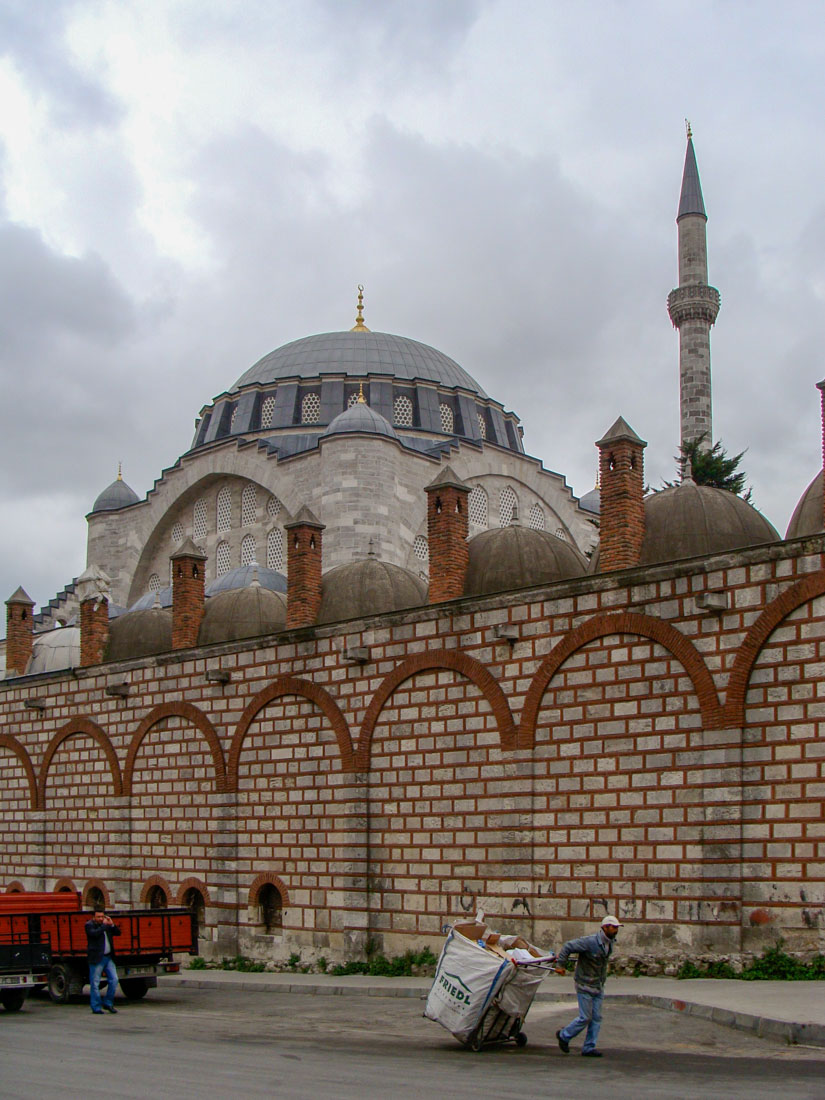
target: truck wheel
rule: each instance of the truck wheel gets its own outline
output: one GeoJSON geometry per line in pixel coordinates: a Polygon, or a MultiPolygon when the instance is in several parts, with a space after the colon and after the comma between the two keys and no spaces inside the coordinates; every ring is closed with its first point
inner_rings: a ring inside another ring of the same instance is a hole
{"type": "Polygon", "coordinates": [[[49,995],[52,1001],[57,1004],[67,1004],[70,994],[71,977],[68,968],[63,964],[54,964],[51,968],[48,975],[48,987],[49,995]]]}
{"type": "Polygon", "coordinates": [[[143,998],[148,991],[149,987],[148,981],[144,978],[128,978],[120,981],[120,987],[125,997],[129,1000],[138,1000],[143,998]]]}
{"type": "Polygon", "coordinates": [[[22,1007],[25,999],[25,990],[9,990],[0,993],[0,1001],[6,1011],[11,1012],[19,1011],[22,1007]]]}

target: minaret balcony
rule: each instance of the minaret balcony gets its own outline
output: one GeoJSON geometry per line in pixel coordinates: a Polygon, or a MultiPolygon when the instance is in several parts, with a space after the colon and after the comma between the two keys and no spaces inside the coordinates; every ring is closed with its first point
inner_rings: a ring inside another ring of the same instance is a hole
{"type": "Polygon", "coordinates": [[[668,312],[673,325],[678,329],[684,321],[701,320],[710,325],[714,324],[721,305],[721,296],[716,288],[702,284],[691,284],[671,290],[667,300],[668,312]]]}

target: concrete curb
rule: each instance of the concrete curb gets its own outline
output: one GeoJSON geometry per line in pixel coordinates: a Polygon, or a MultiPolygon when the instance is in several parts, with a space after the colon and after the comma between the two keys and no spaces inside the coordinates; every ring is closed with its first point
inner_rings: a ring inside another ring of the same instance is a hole
{"type": "MultiPolygon", "coordinates": [[[[263,991],[307,995],[388,997],[425,999],[431,985],[431,979],[365,979],[361,976],[340,979],[284,974],[242,974],[235,972],[218,971],[214,972],[198,972],[198,976],[164,977],[161,983],[163,987],[190,987],[198,989],[223,989],[242,992],[263,991]]],[[[759,1037],[816,1047],[825,1047],[825,1023],[800,1023],[676,997],[638,992],[607,992],[606,1000],[622,1000],[667,1011],[684,1013],[720,1025],[754,1033],[759,1037]]],[[[563,991],[539,990],[535,1001],[544,1003],[569,1002],[575,997],[573,989],[563,991]]]]}

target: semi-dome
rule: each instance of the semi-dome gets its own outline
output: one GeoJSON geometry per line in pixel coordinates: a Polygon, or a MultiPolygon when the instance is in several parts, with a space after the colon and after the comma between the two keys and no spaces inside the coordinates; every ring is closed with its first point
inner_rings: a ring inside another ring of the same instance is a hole
{"type": "Polygon", "coordinates": [[[770,522],[745,500],[730,491],[697,484],[688,478],[679,485],[648,496],[644,501],[645,531],[639,564],[651,564],[713,554],[778,541],[780,537],[770,522]]]}
{"type": "Polygon", "coordinates": [[[261,566],[254,562],[228,571],[219,576],[206,587],[205,596],[211,597],[223,592],[247,587],[256,582],[262,587],[274,592],[287,592],[287,581],[285,576],[278,571],[261,566]]]}
{"type": "Polygon", "coordinates": [[[324,433],[325,437],[330,435],[351,432],[364,432],[383,436],[398,440],[398,436],[395,430],[386,418],[379,413],[371,409],[365,401],[359,400],[354,405],[337,415],[332,421],[324,433]]]}
{"type": "Polygon", "coordinates": [[[106,660],[111,661],[124,660],[167,652],[172,650],[172,612],[158,605],[147,609],[127,612],[110,621],[109,638],[106,660]]]}
{"type": "Polygon", "coordinates": [[[799,538],[809,535],[821,533],[825,527],[825,518],[823,504],[823,472],[821,469],[812,481],[799,501],[791,518],[786,534],[787,539],[799,538]]]}
{"type": "Polygon", "coordinates": [[[371,375],[386,375],[398,379],[431,381],[445,387],[467,390],[481,397],[487,396],[475,380],[455,361],[438,350],[415,340],[390,334],[363,329],[314,335],[293,341],[278,348],[262,358],[240,377],[229,392],[233,392],[253,384],[267,385],[289,378],[311,379],[333,374],[364,378],[371,375]]]}
{"type": "Polygon", "coordinates": [[[139,501],[139,496],[122,478],[119,471],[117,479],[100,493],[93,504],[92,513],[117,510],[126,507],[139,501]]]}
{"type": "Polygon", "coordinates": [[[505,527],[483,531],[468,542],[469,559],[464,589],[464,595],[481,595],[518,589],[581,576],[587,572],[587,560],[570,544],[545,531],[534,530],[514,524],[505,527]]]}
{"type": "Polygon", "coordinates": [[[34,636],[31,656],[26,668],[26,676],[74,668],[80,665],[80,630],[78,626],[64,626],[34,636]]]}
{"type": "Polygon", "coordinates": [[[273,591],[256,582],[245,587],[229,589],[218,593],[207,601],[198,636],[198,644],[203,645],[237,640],[279,632],[284,629],[286,622],[286,597],[282,591],[273,591]]]}
{"type": "Polygon", "coordinates": [[[325,623],[369,616],[424,605],[427,598],[427,587],[422,580],[406,569],[371,557],[339,566],[325,573],[322,578],[322,597],[317,623],[325,623]]]}

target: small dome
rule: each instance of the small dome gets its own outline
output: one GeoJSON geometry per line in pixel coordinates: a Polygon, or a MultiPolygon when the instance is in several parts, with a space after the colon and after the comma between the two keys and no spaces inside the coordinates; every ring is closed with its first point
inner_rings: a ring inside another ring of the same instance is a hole
{"type": "Polygon", "coordinates": [[[237,640],[275,633],[284,629],[286,622],[286,597],[282,591],[274,591],[254,583],[246,587],[229,589],[213,596],[207,601],[198,636],[198,644],[203,645],[237,640]]]}
{"type": "Polygon", "coordinates": [[[92,513],[118,510],[138,502],[140,498],[130,486],[118,475],[117,479],[99,494],[92,508],[92,513]]]}
{"type": "Polygon", "coordinates": [[[257,580],[261,587],[276,592],[287,592],[287,586],[286,577],[277,571],[260,566],[255,563],[251,563],[228,571],[215,579],[205,588],[205,594],[208,598],[222,592],[247,587],[257,580]]]}
{"type": "Polygon", "coordinates": [[[26,675],[31,675],[68,669],[77,667],[80,662],[80,629],[76,626],[64,626],[34,636],[32,654],[26,669],[26,675]]]}
{"type": "Polygon", "coordinates": [[[317,623],[326,623],[370,616],[420,606],[426,603],[427,587],[419,578],[406,569],[371,557],[339,566],[323,575],[321,604],[317,623]]]}
{"type": "Polygon", "coordinates": [[[483,531],[468,542],[469,560],[463,595],[481,595],[518,589],[581,576],[586,573],[587,563],[583,556],[570,544],[545,531],[534,530],[514,524],[510,526],[483,531]]]}
{"type": "Polygon", "coordinates": [[[160,607],[152,607],[144,610],[131,610],[110,621],[109,641],[106,656],[106,661],[126,660],[171,651],[172,647],[172,612],[160,607]]]}
{"type": "Polygon", "coordinates": [[[778,541],[780,537],[768,520],[742,498],[729,491],[697,484],[690,479],[679,485],[648,496],[644,501],[645,532],[639,564],[651,564],[713,554],[778,541]]]}
{"type": "Polygon", "coordinates": [[[601,508],[600,495],[600,488],[597,486],[585,494],[580,498],[579,503],[580,508],[584,511],[597,516],[600,515],[601,508]]]}
{"type": "Polygon", "coordinates": [[[156,590],[149,590],[127,609],[129,613],[151,609],[155,607],[158,602],[162,608],[168,608],[172,606],[172,585],[156,590]]]}
{"type": "Polygon", "coordinates": [[[375,411],[364,401],[358,401],[352,406],[336,416],[323,434],[323,438],[334,434],[350,432],[365,432],[384,436],[394,439],[398,439],[398,435],[390,423],[382,415],[375,411]]]}
{"type": "Polygon", "coordinates": [[[825,520],[823,504],[823,472],[821,469],[812,481],[799,501],[790,520],[786,535],[787,539],[799,538],[809,535],[821,533],[825,527],[825,520]]]}

